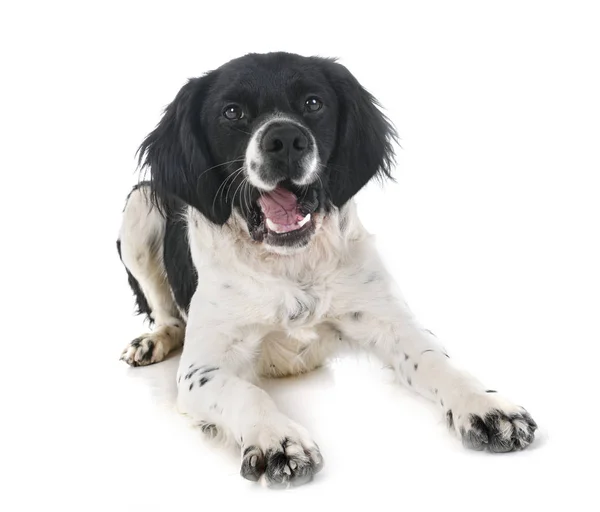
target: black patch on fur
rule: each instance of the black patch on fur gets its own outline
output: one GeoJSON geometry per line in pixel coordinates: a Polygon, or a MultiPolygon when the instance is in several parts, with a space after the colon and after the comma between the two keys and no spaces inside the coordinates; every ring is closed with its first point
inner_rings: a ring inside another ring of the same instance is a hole
{"type": "Polygon", "coordinates": [[[415,363],[414,366],[414,371],[417,371],[418,369],[418,365],[419,367],[418,363],[415,363]]]}
{"type": "Polygon", "coordinates": [[[194,383],[192,383],[194,382],[190,383],[189,387],[189,391],[191,391],[193,389],[194,383]]]}
{"type": "MultiPolygon", "coordinates": [[[[134,294],[136,303],[136,314],[141,315],[141,314],[145,315],[151,326],[154,321],[151,316],[151,309],[143,292],[138,282],[124,264],[128,279],[128,283],[134,294]]],[[[122,262],[121,249],[121,241],[117,240],[116,244],[118,253],[122,262]]],[[[130,194],[142,185],[136,185],[130,193],[130,194]]]]}
{"type": "MultiPolygon", "coordinates": [[[[191,298],[197,286],[197,276],[191,257],[187,236],[187,230],[184,213],[187,206],[184,202],[171,195],[153,196],[153,207],[157,208],[165,219],[165,232],[163,240],[150,241],[149,245],[163,243],[163,259],[168,281],[175,300],[179,307],[187,312],[191,298]]],[[[155,322],[151,316],[152,311],[139,283],[126,267],[129,284],[135,295],[138,314],[145,314],[151,325],[155,322]]],[[[136,190],[142,187],[151,187],[151,182],[143,181],[134,187],[128,197],[136,190]]],[[[121,258],[121,243],[118,239],[117,244],[118,253],[121,258]]]]}
{"type": "Polygon", "coordinates": [[[410,376],[406,376],[408,377],[406,379],[409,386],[412,386],[412,380],[410,376]]]}
{"type": "Polygon", "coordinates": [[[204,366],[200,368],[200,370],[201,374],[205,374],[211,372],[217,371],[221,368],[214,366],[210,366],[206,367],[204,366]]]}
{"type": "Polygon", "coordinates": [[[431,335],[435,337],[437,336],[432,332],[432,331],[428,329],[423,329],[431,335]]]}
{"type": "Polygon", "coordinates": [[[486,393],[497,393],[497,391],[495,390],[486,390],[486,393]]]}
{"type": "Polygon", "coordinates": [[[440,404],[443,408],[444,407],[444,403],[443,399],[440,399],[440,404]]]}
{"type": "Polygon", "coordinates": [[[454,423],[452,410],[448,410],[446,413],[446,420],[447,426],[450,430],[451,429],[454,427],[454,423]]]}
{"type": "Polygon", "coordinates": [[[422,355],[428,352],[435,352],[435,350],[433,349],[427,349],[423,351],[422,350],[421,355],[422,355]]]}
{"type": "Polygon", "coordinates": [[[201,387],[203,386],[211,380],[212,380],[212,376],[207,376],[209,377],[204,376],[206,377],[202,377],[199,381],[199,386],[201,387]]]}
{"type": "Polygon", "coordinates": [[[148,340],[146,346],[147,344],[147,350],[143,353],[142,357],[142,361],[150,361],[152,357],[155,344],[152,340],[148,340]]]}
{"type": "Polygon", "coordinates": [[[358,321],[362,318],[363,314],[362,312],[353,312],[352,314],[352,318],[356,321],[358,321]]]}
{"type": "Polygon", "coordinates": [[[404,353],[404,359],[406,362],[409,358],[409,355],[406,353],[404,353]]]}
{"type": "Polygon", "coordinates": [[[197,287],[197,274],[193,264],[187,234],[187,227],[184,216],[182,214],[185,207],[184,203],[170,197],[166,211],[166,224],[164,240],[164,263],[168,280],[176,302],[181,309],[188,312],[191,299],[197,287]]]}
{"type": "Polygon", "coordinates": [[[223,286],[224,289],[229,289],[233,287],[230,284],[226,283],[224,283],[223,286]]]}
{"type": "Polygon", "coordinates": [[[327,183],[332,203],[340,208],[374,177],[390,177],[394,161],[393,141],[397,141],[397,135],[391,123],[382,113],[375,98],[363,88],[353,75],[343,66],[331,60],[322,60],[322,70],[334,89],[339,102],[337,137],[334,151],[327,165],[336,170],[331,172],[327,183]]]}
{"type": "Polygon", "coordinates": [[[199,78],[191,79],[181,89],[175,98],[167,107],[161,120],[155,129],[145,138],[138,151],[140,165],[151,169],[151,190],[155,202],[159,203],[167,197],[176,197],[181,201],[194,207],[212,222],[221,225],[226,222],[231,213],[231,203],[222,200],[214,201],[217,191],[224,181],[225,177],[222,169],[213,167],[220,162],[215,162],[210,152],[207,138],[212,130],[203,130],[201,113],[210,89],[218,75],[216,71],[199,78]],[[211,168],[216,172],[203,172],[211,168]]]}
{"type": "Polygon", "coordinates": [[[195,373],[199,371],[199,368],[196,368],[187,373],[187,375],[185,377],[186,380],[189,380],[195,373]]]}
{"type": "Polygon", "coordinates": [[[437,396],[438,392],[438,388],[435,388],[434,391],[434,392],[437,396]]]}

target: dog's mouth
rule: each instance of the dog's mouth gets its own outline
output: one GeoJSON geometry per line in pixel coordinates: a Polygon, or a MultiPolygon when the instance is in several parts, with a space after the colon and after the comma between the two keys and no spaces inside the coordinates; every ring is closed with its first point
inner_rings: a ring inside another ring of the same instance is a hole
{"type": "Polygon", "coordinates": [[[279,184],[274,190],[262,193],[258,199],[248,224],[252,238],[256,241],[275,246],[300,247],[307,244],[315,230],[315,218],[319,204],[317,189],[295,187],[291,185],[279,184]]]}

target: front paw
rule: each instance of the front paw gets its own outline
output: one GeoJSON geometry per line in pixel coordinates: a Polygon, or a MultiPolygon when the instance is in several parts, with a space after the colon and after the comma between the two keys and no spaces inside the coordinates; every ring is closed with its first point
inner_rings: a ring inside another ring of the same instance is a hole
{"type": "Polygon", "coordinates": [[[315,474],[323,468],[323,460],[318,447],[310,438],[304,429],[290,420],[278,421],[263,425],[260,429],[245,437],[242,449],[242,462],[240,475],[249,480],[257,481],[263,476],[267,485],[272,488],[284,488],[301,485],[310,482],[315,474]]]}
{"type": "Polygon", "coordinates": [[[487,450],[494,453],[502,453],[524,449],[533,442],[537,425],[528,412],[522,407],[516,405],[494,392],[475,393],[464,397],[447,410],[446,415],[448,426],[459,434],[465,447],[476,450],[487,450]]]}
{"type": "Polygon", "coordinates": [[[162,361],[173,350],[178,347],[183,343],[184,329],[178,325],[169,325],[167,326],[161,326],[151,333],[144,334],[130,342],[123,351],[120,360],[124,361],[131,366],[143,366],[156,363],[162,361]]]}
{"type": "Polygon", "coordinates": [[[147,333],[133,340],[126,346],[121,355],[120,360],[124,361],[131,366],[143,366],[162,361],[165,357],[167,352],[160,333],[147,333]]]}

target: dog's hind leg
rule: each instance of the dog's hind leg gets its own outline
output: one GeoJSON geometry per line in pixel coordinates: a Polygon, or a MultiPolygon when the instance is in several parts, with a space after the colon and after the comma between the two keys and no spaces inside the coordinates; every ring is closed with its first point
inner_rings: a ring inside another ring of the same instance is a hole
{"type": "Polygon", "coordinates": [[[185,329],[184,314],[177,308],[168,280],[163,258],[166,220],[162,214],[150,201],[148,184],[142,183],[134,188],[127,199],[117,246],[122,261],[126,268],[130,285],[135,295],[139,313],[146,314],[151,323],[155,326],[153,332],[144,334],[130,342],[123,351],[121,359],[132,366],[147,365],[161,361],[172,351],[182,346],[185,329]]]}

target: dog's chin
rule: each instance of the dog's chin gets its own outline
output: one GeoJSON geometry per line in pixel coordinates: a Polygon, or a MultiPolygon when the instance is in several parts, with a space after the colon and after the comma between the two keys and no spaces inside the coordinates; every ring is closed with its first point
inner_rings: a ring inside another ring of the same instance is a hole
{"type": "Polygon", "coordinates": [[[289,255],[302,250],[309,245],[320,225],[321,207],[318,190],[310,187],[297,187],[288,183],[279,184],[275,190],[267,193],[262,193],[253,205],[252,210],[246,219],[250,236],[255,242],[263,245],[266,250],[283,255],[289,255]]]}

